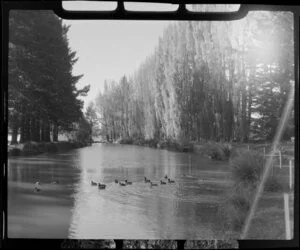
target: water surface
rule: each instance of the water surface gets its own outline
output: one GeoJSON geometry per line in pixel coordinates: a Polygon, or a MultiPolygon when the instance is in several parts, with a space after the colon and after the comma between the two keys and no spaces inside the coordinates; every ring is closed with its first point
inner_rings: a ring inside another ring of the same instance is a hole
{"type": "Polygon", "coordinates": [[[198,155],[127,145],[103,144],[94,144],[93,146],[61,153],[49,154],[27,157],[12,157],[8,159],[8,237],[29,238],[69,238],[92,239],[206,239],[223,238],[224,234],[220,228],[220,224],[217,218],[217,206],[222,200],[229,184],[229,175],[227,163],[210,160],[198,155]],[[144,176],[157,183],[163,178],[166,173],[175,183],[150,188],[144,181],[144,176]],[[113,183],[115,179],[132,181],[134,184],[123,187],[113,183]],[[107,184],[106,190],[100,190],[95,186],[90,185],[91,180],[107,184]],[[34,184],[37,178],[41,183],[41,192],[34,192],[34,184]],[[59,182],[53,185],[53,181],[59,182]]]}

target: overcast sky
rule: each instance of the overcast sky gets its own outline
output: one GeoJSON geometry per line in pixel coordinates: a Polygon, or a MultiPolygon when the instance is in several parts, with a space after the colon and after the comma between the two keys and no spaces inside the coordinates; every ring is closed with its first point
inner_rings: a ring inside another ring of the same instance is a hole
{"type": "Polygon", "coordinates": [[[84,74],[84,76],[77,85],[79,88],[90,83],[91,87],[88,96],[84,98],[86,108],[89,101],[94,99],[100,90],[102,90],[105,79],[110,79],[119,80],[124,74],[128,75],[132,74],[145,59],[149,55],[153,53],[155,47],[158,43],[158,39],[167,23],[166,21],[112,21],[104,20],[100,21],[96,20],[65,20],[65,23],[71,24],[68,34],[69,44],[73,51],[76,51],[79,59],[74,66],[73,75],[84,74]]]}
{"type": "MultiPolygon", "coordinates": [[[[64,20],[65,23],[71,26],[68,33],[69,44],[72,50],[77,52],[79,59],[74,66],[73,75],[85,74],[77,85],[80,88],[90,83],[91,87],[88,96],[83,98],[86,108],[89,102],[95,99],[99,91],[103,89],[104,79],[113,79],[118,81],[124,74],[128,76],[132,74],[145,59],[149,55],[153,53],[155,48],[158,43],[158,38],[162,35],[164,28],[171,22],[167,21],[132,21],[102,20],[64,20]]],[[[72,5],[73,9],[83,9],[82,5],[78,6],[72,5]]]]}

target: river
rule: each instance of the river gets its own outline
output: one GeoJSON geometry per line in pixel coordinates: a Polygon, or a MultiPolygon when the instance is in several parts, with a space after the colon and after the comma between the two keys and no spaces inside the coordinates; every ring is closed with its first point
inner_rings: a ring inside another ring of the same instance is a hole
{"type": "Polygon", "coordinates": [[[92,146],[60,153],[46,154],[27,157],[9,157],[8,162],[8,238],[67,238],[90,239],[220,239],[224,237],[217,214],[218,205],[222,200],[230,182],[228,167],[226,162],[214,161],[196,154],[173,152],[165,150],[129,145],[105,144],[93,144],[92,146]],[[157,183],[166,174],[176,182],[152,187],[144,182],[144,176],[157,183]],[[91,186],[91,180],[103,183],[107,185],[105,190],[100,190],[95,186],[91,186]],[[113,183],[115,179],[132,181],[132,185],[123,186],[113,183]],[[33,185],[38,178],[41,190],[36,192],[33,185]]]}

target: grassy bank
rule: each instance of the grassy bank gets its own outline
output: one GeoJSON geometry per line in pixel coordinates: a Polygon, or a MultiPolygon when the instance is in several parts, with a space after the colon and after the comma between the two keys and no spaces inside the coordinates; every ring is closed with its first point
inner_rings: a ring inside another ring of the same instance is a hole
{"type": "MultiPolygon", "coordinates": [[[[239,147],[235,147],[231,155],[229,163],[231,174],[232,184],[224,198],[224,202],[220,203],[219,212],[220,220],[225,231],[230,230],[237,233],[238,238],[244,225],[245,220],[253,201],[256,189],[261,181],[262,174],[265,167],[265,159],[264,154],[261,149],[265,145],[260,145],[260,150],[251,150],[246,144],[246,148],[239,147]]],[[[259,239],[284,239],[285,235],[284,222],[283,197],[283,192],[293,194],[293,190],[290,190],[288,184],[288,168],[285,163],[281,170],[278,163],[274,162],[273,169],[267,179],[264,186],[263,192],[253,218],[251,227],[246,238],[259,239]]],[[[293,148],[290,144],[289,148],[293,148]]]]}
{"type": "Polygon", "coordinates": [[[125,139],[121,139],[116,142],[116,143],[121,144],[125,144],[143,146],[154,148],[165,149],[172,151],[181,152],[194,152],[193,144],[190,142],[180,142],[173,140],[167,140],[161,141],[163,140],[150,139],[136,138],[138,139],[127,138],[125,139]]]}
{"type": "Polygon", "coordinates": [[[8,145],[8,156],[28,156],[40,154],[45,153],[50,153],[66,151],[71,149],[80,148],[90,145],[88,143],[78,142],[70,142],[64,141],[62,142],[30,142],[22,143],[14,145],[8,145]]]}
{"type": "Polygon", "coordinates": [[[200,154],[209,158],[219,160],[229,160],[230,154],[232,148],[229,143],[221,143],[210,141],[201,143],[185,140],[180,141],[172,140],[143,139],[143,138],[134,139],[130,138],[122,139],[115,142],[119,144],[135,145],[161,149],[166,149],[170,151],[181,152],[193,153],[200,154]]]}

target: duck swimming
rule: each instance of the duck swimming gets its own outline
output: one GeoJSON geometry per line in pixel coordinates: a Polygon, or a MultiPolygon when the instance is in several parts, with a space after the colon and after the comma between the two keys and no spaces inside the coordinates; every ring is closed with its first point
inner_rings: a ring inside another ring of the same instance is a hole
{"type": "Polygon", "coordinates": [[[128,185],[132,185],[132,182],[130,182],[127,180],[125,180],[125,183],[128,185]]]}
{"type": "Polygon", "coordinates": [[[124,186],[126,186],[126,184],[122,182],[119,182],[119,185],[124,186]]]}
{"type": "Polygon", "coordinates": [[[97,185],[97,183],[91,180],[91,185],[94,185],[92,186],[97,185]]]}
{"type": "Polygon", "coordinates": [[[166,184],[167,183],[161,180],[160,181],[161,186],[162,185],[166,184]]]}
{"type": "Polygon", "coordinates": [[[167,173],[164,177],[166,179],[168,179],[167,173]]]}
{"type": "Polygon", "coordinates": [[[38,180],[35,184],[35,187],[34,188],[36,192],[38,192],[42,189],[39,188],[40,184],[38,180]]]}
{"type": "Polygon", "coordinates": [[[116,178],[115,183],[119,183],[119,182],[116,178]]]}
{"type": "Polygon", "coordinates": [[[148,182],[149,184],[151,182],[149,178],[148,180],[145,176],[144,179],[146,183],[148,182]]]}
{"type": "Polygon", "coordinates": [[[158,184],[151,182],[150,183],[151,188],[153,186],[158,186],[158,184]]]}
{"type": "Polygon", "coordinates": [[[175,181],[170,179],[169,177],[168,179],[168,183],[175,183],[175,181]]]}
{"type": "Polygon", "coordinates": [[[107,187],[105,186],[107,185],[98,183],[98,188],[101,189],[105,189],[107,187]]]}

